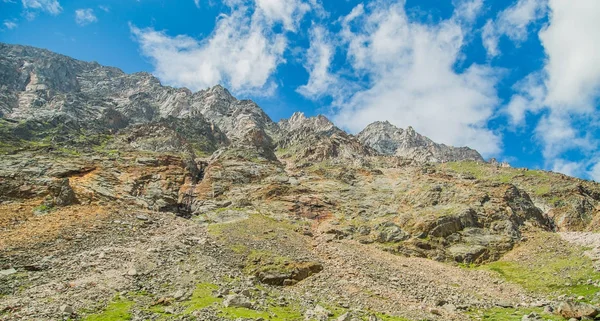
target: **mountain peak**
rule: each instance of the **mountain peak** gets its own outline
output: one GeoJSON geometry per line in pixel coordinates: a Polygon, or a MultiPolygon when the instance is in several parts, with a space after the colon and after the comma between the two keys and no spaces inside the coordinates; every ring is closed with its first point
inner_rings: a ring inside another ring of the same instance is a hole
{"type": "Polygon", "coordinates": [[[413,159],[425,162],[443,162],[465,160],[483,161],[483,159],[477,151],[466,147],[459,148],[436,143],[415,131],[413,127],[409,126],[404,130],[395,126],[387,121],[378,121],[368,125],[365,129],[358,134],[358,139],[364,144],[374,149],[381,154],[399,156],[413,159]]]}
{"type": "Polygon", "coordinates": [[[319,115],[312,117],[306,117],[303,112],[296,112],[288,119],[284,119],[279,122],[280,128],[284,130],[289,131],[297,130],[302,128],[317,132],[327,131],[336,126],[332,123],[329,119],[323,115],[319,115]]]}

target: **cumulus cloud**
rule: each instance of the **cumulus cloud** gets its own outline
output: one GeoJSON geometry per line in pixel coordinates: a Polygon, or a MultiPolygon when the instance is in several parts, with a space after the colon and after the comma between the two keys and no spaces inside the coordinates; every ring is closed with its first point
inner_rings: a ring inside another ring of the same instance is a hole
{"type": "Polygon", "coordinates": [[[600,182],[600,162],[598,162],[592,166],[590,172],[589,170],[588,176],[592,178],[594,181],[599,182],[600,182]]]}
{"type": "Polygon", "coordinates": [[[483,0],[463,0],[454,2],[455,8],[455,17],[463,19],[468,22],[473,22],[480,14],[483,7],[483,0]]]}
{"type": "Polygon", "coordinates": [[[259,12],[261,12],[265,19],[267,19],[269,23],[274,23],[281,22],[286,30],[295,31],[297,25],[306,12],[308,12],[311,8],[309,4],[299,0],[256,0],[256,7],[259,12]]]}
{"type": "Polygon", "coordinates": [[[569,3],[558,0],[550,0],[548,4],[550,9],[549,24],[538,33],[546,55],[546,62],[543,69],[532,74],[515,86],[521,88],[512,98],[506,110],[515,124],[522,124],[525,113],[543,113],[536,127],[536,135],[544,147],[543,154],[550,167],[566,174],[575,173],[575,166],[579,166],[577,173],[586,173],[596,175],[598,167],[589,161],[569,161],[564,159],[563,153],[570,150],[576,150],[582,153],[586,159],[596,159],[600,156],[597,152],[598,142],[592,133],[597,129],[597,113],[600,96],[600,34],[589,30],[600,30],[600,2],[593,0],[582,0],[575,3],[569,3]],[[586,126],[574,125],[584,119],[586,126]]]}
{"type": "Polygon", "coordinates": [[[43,11],[49,13],[53,15],[57,15],[62,12],[62,8],[60,4],[57,0],[22,0],[22,4],[24,9],[28,12],[28,17],[31,18],[35,17],[34,11],[43,11]]]}
{"type": "Polygon", "coordinates": [[[489,19],[482,29],[482,40],[489,56],[493,57],[500,54],[498,47],[499,38],[504,35],[514,42],[519,43],[526,40],[528,36],[528,26],[535,21],[542,18],[546,15],[547,5],[547,0],[518,0],[515,4],[500,12],[494,20],[489,19]]]}
{"type": "Polygon", "coordinates": [[[78,25],[83,26],[96,22],[97,22],[97,18],[94,13],[93,9],[87,8],[89,9],[79,9],[75,11],[75,20],[78,25]]]}
{"type": "Polygon", "coordinates": [[[330,66],[335,53],[335,46],[330,38],[327,30],[322,26],[315,26],[311,29],[310,42],[310,47],[307,52],[307,59],[305,67],[309,72],[309,79],[307,84],[299,87],[297,91],[306,97],[313,98],[317,98],[330,91],[332,86],[338,82],[338,79],[330,73],[330,66]]]}
{"type": "Polygon", "coordinates": [[[276,32],[274,27],[280,25],[286,30],[293,31],[307,9],[307,4],[301,1],[267,0],[258,0],[253,9],[250,2],[238,0],[231,0],[226,3],[231,6],[231,14],[221,15],[212,34],[204,39],[197,39],[184,35],[171,36],[163,31],[158,31],[151,28],[141,28],[131,25],[131,32],[139,43],[142,53],[151,59],[157,76],[164,82],[171,85],[188,87],[193,90],[198,90],[223,82],[235,92],[265,93],[265,89],[272,89],[277,85],[270,79],[279,64],[285,62],[283,55],[287,47],[288,40],[285,31],[276,32]]]}
{"type": "Polygon", "coordinates": [[[466,145],[476,148],[486,156],[497,154],[501,148],[501,138],[486,127],[488,120],[493,114],[498,102],[495,86],[498,79],[498,73],[495,69],[482,65],[472,64],[459,72],[455,70],[455,64],[460,60],[465,35],[469,28],[468,22],[473,20],[480,7],[480,1],[464,2],[458,7],[453,17],[434,25],[411,21],[404,10],[403,3],[390,3],[386,1],[377,1],[366,6],[358,5],[345,17],[341,19],[342,27],[339,37],[346,55],[346,65],[350,67],[355,85],[362,84],[360,88],[348,88],[348,82],[341,78],[344,71],[331,71],[328,49],[333,45],[313,32],[307,67],[310,73],[309,82],[298,91],[311,96],[340,93],[334,100],[333,119],[340,125],[353,132],[359,131],[373,121],[387,120],[401,127],[413,126],[416,130],[439,142],[462,146],[466,145]]]}
{"type": "Polygon", "coordinates": [[[18,24],[16,22],[9,20],[4,20],[3,24],[6,29],[10,30],[14,29],[18,27],[18,24]]]}

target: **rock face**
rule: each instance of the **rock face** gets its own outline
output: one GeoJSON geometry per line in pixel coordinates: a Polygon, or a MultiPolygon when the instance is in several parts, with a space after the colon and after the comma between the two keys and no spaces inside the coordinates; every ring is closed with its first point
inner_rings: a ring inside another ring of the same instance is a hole
{"type": "Polygon", "coordinates": [[[481,155],[476,151],[467,147],[454,147],[436,143],[426,137],[419,134],[411,126],[404,130],[396,127],[388,122],[376,122],[369,125],[362,131],[358,135],[358,139],[364,144],[374,149],[381,154],[386,155],[394,155],[414,159],[423,162],[447,162],[467,160],[480,161],[484,161],[481,155]]]}

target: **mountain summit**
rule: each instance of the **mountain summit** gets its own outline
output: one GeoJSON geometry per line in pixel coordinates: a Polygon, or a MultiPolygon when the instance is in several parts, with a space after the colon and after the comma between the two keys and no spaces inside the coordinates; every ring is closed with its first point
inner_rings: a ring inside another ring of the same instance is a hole
{"type": "Polygon", "coordinates": [[[196,92],[164,86],[149,73],[126,74],[115,68],[78,60],[35,48],[0,43],[0,320],[374,320],[379,321],[434,320],[531,320],[568,318],[591,319],[598,314],[600,283],[599,263],[600,185],[556,173],[507,167],[495,161],[486,163],[475,149],[438,144],[408,128],[403,130],[387,122],[374,122],[355,137],[336,126],[324,116],[308,117],[299,112],[275,124],[254,101],[237,99],[221,85],[196,92]]]}
{"type": "Polygon", "coordinates": [[[384,155],[391,155],[409,158],[424,162],[446,162],[466,160],[470,160],[484,162],[482,156],[475,150],[465,147],[454,147],[436,143],[426,137],[419,134],[411,126],[405,130],[398,128],[386,121],[383,122],[379,121],[371,124],[358,134],[358,139],[364,144],[374,149],[384,155]]]}

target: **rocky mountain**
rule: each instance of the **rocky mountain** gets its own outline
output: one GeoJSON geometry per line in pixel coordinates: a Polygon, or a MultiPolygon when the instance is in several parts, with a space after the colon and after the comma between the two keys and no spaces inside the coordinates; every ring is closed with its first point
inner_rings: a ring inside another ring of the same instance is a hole
{"type": "Polygon", "coordinates": [[[599,313],[600,269],[600,184],[555,173],[507,167],[497,162],[485,163],[476,151],[437,144],[410,128],[403,130],[383,121],[371,124],[357,136],[346,133],[323,116],[307,117],[300,112],[275,124],[253,101],[236,99],[221,85],[197,92],[163,86],[147,73],[126,74],[117,69],[80,61],[37,48],[0,43],[0,320],[517,320],[591,319],[599,313]]]}
{"type": "Polygon", "coordinates": [[[358,139],[364,144],[374,149],[384,155],[390,155],[404,157],[417,160],[423,162],[448,162],[466,160],[478,161],[483,162],[484,160],[477,151],[467,147],[454,147],[436,143],[424,136],[419,134],[411,126],[404,130],[399,128],[386,121],[383,122],[375,122],[369,125],[362,131],[358,135],[358,139]]]}

